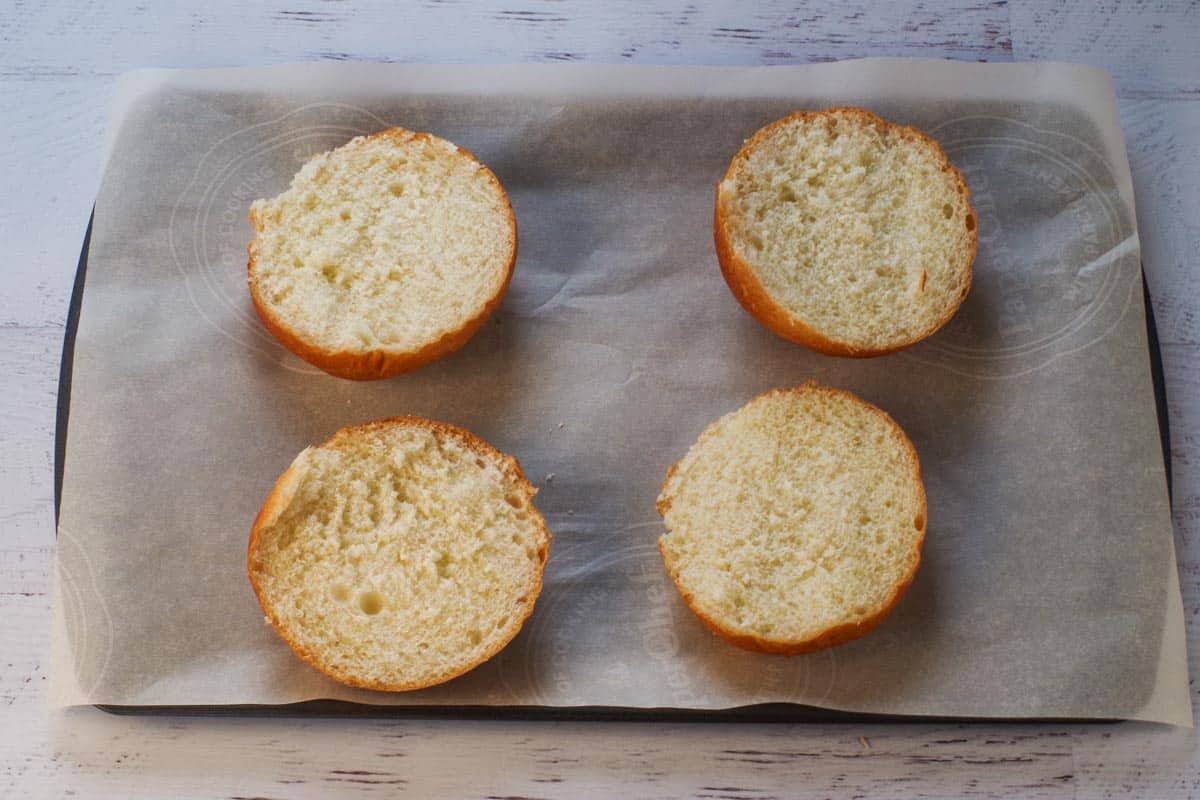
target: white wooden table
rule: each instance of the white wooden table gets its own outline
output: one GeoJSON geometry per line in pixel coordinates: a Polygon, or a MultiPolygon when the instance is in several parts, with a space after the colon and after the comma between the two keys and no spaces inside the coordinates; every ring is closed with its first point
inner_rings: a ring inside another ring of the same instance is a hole
{"type": "Polygon", "coordinates": [[[554,798],[591,796],[752,798],[783,797],[1200,797],[1200,756],[1194,731],[1130,723],[1107,725],[1003,724],[765,725],[319,720],[115,717],[87,708],[59,714],[46,705],[49,586],[53,560],[53,430],[61,337],[78,250],[96,188],[102,132],[117,73],[139,66],[202,67],[335,59],[482,63],[567,60],[681,64],[777,64],[886,54],[994,61],[1056,59],[1091,63],[1110,69],[1118,89],[1137,195],[1140,232],[1163,345],[1173,430],[1176,536],[1194,675],[1200,650],[1200,256],[1200,5],[1194,2],[1133,3],[879,0],[799,3],[615,3],[424,0],[405,4],[274,0],[261,4],[216,0],[194,7],[74,0],[53,4],[1,0],[0,13],[0,403],[0,797],[281,797],[384,795],[554,798]]]}

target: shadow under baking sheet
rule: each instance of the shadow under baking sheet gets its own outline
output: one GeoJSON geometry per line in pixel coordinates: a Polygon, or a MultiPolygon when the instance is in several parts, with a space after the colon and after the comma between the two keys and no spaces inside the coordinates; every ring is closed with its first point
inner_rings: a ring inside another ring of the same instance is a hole
{"type": "MultiPolygon", "coordinates": [[[[1083,720],[1053,717],[1024,718],[909,716],[856,713],[788,703],[768,703],[727,709],[637,708],[607,706],[370,705],[336,700],[316,700],[282,705],[163,705],[145,706],[123,705],[96,705],[100,709],[113,714],[198,716],[297,717],[360,717],[402,719],[472,719],[571,721],[777,722],[931,722],[940,721],[1005,723],[1042,722],[1110,722],[1115,720],[1083,720]]],[[[57,517],[61,500],[76,333],[87,269],[92,224],[90,220],[79,260],[66,323],[57,402],[55,457],[55,505],[57,517]]],[[[1143,272],[1143,298],[1158,425],[1169,494],[1172,490],[1168,412],[1161,355],[1150,297],[1143,272]]]]}

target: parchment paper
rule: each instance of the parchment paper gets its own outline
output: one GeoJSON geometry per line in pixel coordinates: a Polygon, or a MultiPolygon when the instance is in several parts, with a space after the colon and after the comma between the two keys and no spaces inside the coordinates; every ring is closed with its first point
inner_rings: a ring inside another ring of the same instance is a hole
{"type": "Polygon", "coordinates": [[[1144,719],[1191,725],[1180,597],[1147,354],[1130,176],[1110,82],[1101,71],[1066,65],[985,65],[903,60],[869,60],[814,66],[747,69],[520,66],[307,65],[248,70],[136,73],[123,79],[108,142],[76,343],[58,549],[54,692],[56,704],[187,705],[270,704],[329,697],[369,703],[727,708],[776,700],[887,714],[1144,719]],[[247,534],[261,500],[298,451],[346,425],[394,414],[416,414],[460,424],[521,459],[554,536],[544,592],[523,632],[498,657],[458,680],[424,692],[391,695],[346,689],[300,663],[264,621],[243,572],[247,534]],[[654,501],[665,472],[709,422],[764,390],[813,379],[852,390],[891,413],[915,441],[927,482],[930,528],[915,585],[889,619],[865,639],[796,659],[744,653],[710,636],[684,607],[661,567],[654,501]],[[859,104],[937,137],[971,184],[981,237],[973,290],[955,320],[930,340],[900,355],[861,361],[824,357],[774,337],[741,310],[719,276],[710,231],[714,186],[745,137],[791,109],[859,104]],[[407,376],[365,385],[329,377],[293,358],[258,325],[244,287],[250,201],[279,192],[309,155],[390,125],[432,131],[470,149],[495,171],[511,196],[521,235],[516,277],[496,317],[460,353],[407,376]]]}

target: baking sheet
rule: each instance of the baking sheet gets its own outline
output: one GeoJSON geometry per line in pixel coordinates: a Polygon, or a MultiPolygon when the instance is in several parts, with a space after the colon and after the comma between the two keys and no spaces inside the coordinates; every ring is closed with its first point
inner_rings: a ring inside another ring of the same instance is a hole
{"type": "Polygon", "coordinates": [[[61,509],[53,682],[55,703],[145,706],[279,704],[317,698],[397,705],[720,708],[784,701],[867,713],[983,717],[1131,718],[1191,724],[1182,616],[1146,345],[1130,179],[1110,84],[1102,72],[1068,65],[983,65],[875,59],[805,67],[734,69],[527,66],[498,68],[332,65],[130,75],[123,79],[108,141],[75,349],[61,509]],[[243,574],[246,533],[263,496],[297,452],[344,425],[406,412],[462,424],[522,460],[555,537],[542,598],[521,635],[493,661],[442,687],[392,696],[341,687],[300,663],[264,622],[243,574]],[[664,472],[708,422],[765,389],[811,378],[855,391],[889,411],[910,434],[922,459],[931,511],[924,563],[905,601],[871,636],[830,651],[791,659],[740,652],[711,637],[677,599],[653,544],[662,529],[652,506],[664,472]],[[746,135],[790,109],[857,103],[938,137],[971,186],[981,231],[974,289],[954,322],[930,340],[903,354],[861,362],[824,357],[772,337],[739,309],[717,272],[709,228],[714,184],[746,135]],[[289,356],[258,325],[245,292],[246,208],[254,198],[278,193],[309,155],[390,125],[433,131],[476,152],[509,190],[522,237],[516,277],[495,319],[460,353],[408,376],[368,385],[332,379],[289,356]]]}

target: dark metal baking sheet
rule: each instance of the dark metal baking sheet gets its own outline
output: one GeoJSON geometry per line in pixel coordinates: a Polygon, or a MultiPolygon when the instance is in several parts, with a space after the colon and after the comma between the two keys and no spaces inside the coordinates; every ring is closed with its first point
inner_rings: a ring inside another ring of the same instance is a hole
{"type": "MultiPolygon", "coordinates": [[[[628,708],[597,706],[561,707],[531,706],[380,706],[330,700],[318,700],[284,705],[168,706],[97,705],[100,710],[120,715],[358,717],[401,719],[476,719],[573,721],[794,722],[894,722],[977,721],[968,717],[896,716],[854,713],[786,703],[774,703],[719,710],[704,710],[669,708],[628,708]]],[[[55,510],[57,522],[63,479],[63,463],[67,436],[75,337],[86,276],[92,223],[89,219],[78,263],[65,328],[60,372],[55,437],[55,510]]],[[[1153,310],[1143,268],[1143,299],[1158,424],[1168,490],[1173,495],[1169,421],[1163,365],[1153,310]]],[[[990,722],[1076,722],[1081,720],[1053,718],[986,719],[990,722]]],[[[1093,724],[1099,720],[1082,720],[1093,724]]]]}

